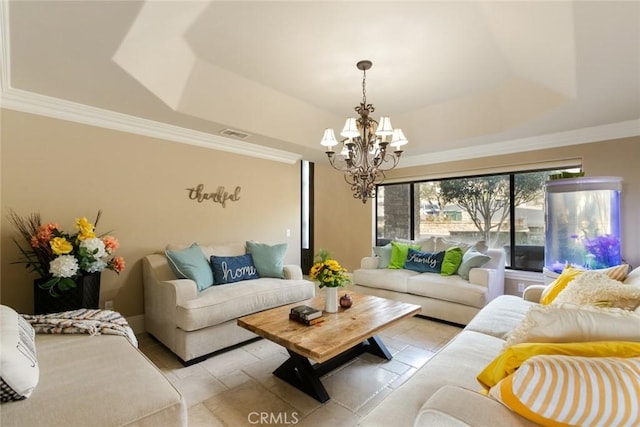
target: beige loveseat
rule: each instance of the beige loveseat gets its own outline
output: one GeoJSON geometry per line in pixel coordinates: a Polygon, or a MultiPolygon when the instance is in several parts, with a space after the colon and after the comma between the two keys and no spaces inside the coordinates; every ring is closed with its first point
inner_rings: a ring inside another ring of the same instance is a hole
{"type": "MultiPolygon", "coordinates": [[[[137,426],[187,426],[187,406],[184,398],[155,365],[123,336],[114,335],[58,334],[35,334],[35,351],[37,363],[30,364],[29,368],[38,370],[35,379],[36,385],[28,398],[4,403],[0,407],[0,424],[4,427],[14,427],[137,426]]],[[[9,348],[1,348],[4,368],[9,348]]],[[[15,363],[8,369],[19,369],[15,363]]]]}
{"type": "MultiPolygon", "coordinates": [[[[254,339],[256,335],[236,325],[237,318],[267,309],[312,298],[315,294],[315,287],[313,283],[303,279],[301,268],[295,265],[283,265],[285,279],[266,277],[221,285],[215,285],[199,292],[194,280],[187,279],[178,279],[171,269],[164,253],[150,254],[143,258],[143,274],[146,330],[179,357],[183,363],[187,365],[199,362],[217,351],[254,339]]],[[[247,252],[244,243],[231,243],[220,245],[200,245],[207,259],[213,255],[226,257],[243,255],[247,252]]]]}
{"type": "MultiPolygon", "coordinates": [[[[394,391],[378,406],[359,422],[364,427],[409,426],[440,427],[485,426],[498,427],[533,426],[537,425],[522,417],[495,400],[480,393],[482,388],[476,378],[505,348],[505,339],[513,329],[519,326],[531,307],[537,306],[541,288],[536,286],[532,291],[524,294],[535,301],[530,301],[514,296],[504,295],[495,299],[482,309],[467,326],[408,380],[394,391]]],[[[625,284],[640,288],[640,267],[628,275],[625,284]]],[[[637,321],[629,323],[628,333],[637,336],[637,321]]]]}
{"type": "Polygon", "coordinates": [[[422,306],[422,315],[465,325],[489,302],[504,293],[505,253],[501,250],[488,249],[485,254],[492,258],[480,268],[472,268],[469,272],[469,280],[464,279],[458,275],[443,276],[438,273],[420,273],[411,270],[403,269],[378,268],[379,257],[366,257],[361,260],[361,268],[353,272],[354,291],[401,301],[422,306]]]}

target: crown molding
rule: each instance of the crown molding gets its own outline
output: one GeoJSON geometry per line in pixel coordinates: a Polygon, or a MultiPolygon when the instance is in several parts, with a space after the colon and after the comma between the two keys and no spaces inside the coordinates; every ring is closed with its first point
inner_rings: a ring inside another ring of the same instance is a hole
{"type": "Polygon", "coordinates": [[[298,154],[220,136],[120,113],[26,91],[12,88],[3,92],[0,105],[4,108],[75,122],[156,138],[227,152],[291,164],[295,163],[303,157],[298,154]]]}
{"type": "Polygon", "coordinates": [[[640,119],[556,133],[479,145],[475,146],[404,157],[396,169],[468,159],[516,153],[574,145],[590,143],[636,136],[640,136],[640,119]]]}

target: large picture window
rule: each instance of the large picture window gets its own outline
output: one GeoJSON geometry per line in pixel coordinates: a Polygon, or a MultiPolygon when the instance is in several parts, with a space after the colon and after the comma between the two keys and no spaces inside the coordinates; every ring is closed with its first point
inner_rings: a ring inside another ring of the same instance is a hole
{"type": "Polygon", "coordinates": [[[382,245],[395,238],[418,239],[429,236],[440,236],[453,240],[473,244],[483,239],[489,247],[505,249],[507,266],[513,269],[532,271],[542,271],[544,260],[544,184],[551,175],[575,169],[571,168],[507,173],[379,185],[376,198],[376,245],[382,245]]]}

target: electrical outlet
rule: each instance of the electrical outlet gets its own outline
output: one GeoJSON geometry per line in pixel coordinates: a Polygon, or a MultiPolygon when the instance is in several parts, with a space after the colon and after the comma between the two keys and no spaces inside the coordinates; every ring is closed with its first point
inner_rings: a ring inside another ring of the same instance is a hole
{"type": "Polygon", "coordinates": [[[522,293],[523,291],[524,293],[525,288],[525,284],[521,282],[519,282],[518,285],[518,292],[522,293]]]}
{"type": "Polygon", "coordinates": [[[109,301],[105,301],[104,308],[106,310],[113,310],[114,306],[114,304],[113,300],[107,300],[109,301]]]}

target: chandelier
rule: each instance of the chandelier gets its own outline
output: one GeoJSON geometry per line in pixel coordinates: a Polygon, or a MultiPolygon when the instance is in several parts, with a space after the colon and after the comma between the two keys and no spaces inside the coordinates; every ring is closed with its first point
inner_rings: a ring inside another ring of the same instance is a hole
{"type": "Polygon", "coordinates": [[[366,71],[372,67],[372,62],[367,60],[357,62],[357,68],[363,72],[362,88],[363,98],[361,104],[354,109],[359,114],[359,118],[348,118],[340,135],[344,138],[341,151],[337,156],[332,147],[339,145],[332,128],[325,129],[321,144],[327,148],[326,154],[332,167],[337,170],[344,172],[345,181],[350,185],[354,197],[366,203],[367,199],[375,197],[376,185],[382,183],[385,177],[385,172],[394,168],[398,163],[402,152],[401,147],[408,142],[401,129],[393,129],[389,117],[382,116],[379,122],[369,117],[375,110],[372,104],[367,104],[366,93],[366,71]],[[388,151],[390,145],[394,152],[388,151]]]}

